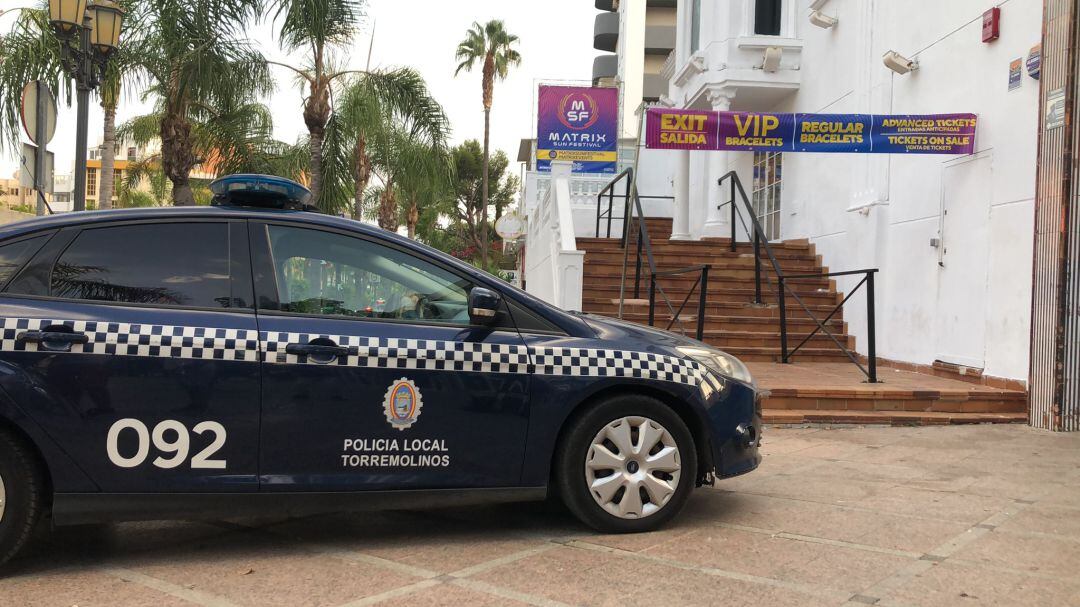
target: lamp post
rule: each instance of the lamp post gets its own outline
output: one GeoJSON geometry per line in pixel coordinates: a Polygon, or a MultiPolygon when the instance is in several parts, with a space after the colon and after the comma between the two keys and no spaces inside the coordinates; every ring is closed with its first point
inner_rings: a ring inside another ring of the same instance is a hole
{"type": "Polygon", "coordinates": [[[124,12],[115,4],[107,0],[49,0],[49,14],[50,22],[61,44],[62,62],[65,72],[76,81],[77,115],[76,146],[76,162],[74,180],[74,211],[83,211],[86,207],[86,163],[88,127],[89,93],[99,86],[112,52],[118,47],[124,12]]]}

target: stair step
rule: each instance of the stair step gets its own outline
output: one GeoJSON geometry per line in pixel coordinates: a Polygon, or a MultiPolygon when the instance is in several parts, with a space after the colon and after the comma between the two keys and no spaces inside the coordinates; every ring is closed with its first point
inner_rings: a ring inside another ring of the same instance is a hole
{"type": "MultiPolygon", "coordinates": [[[[718,252],[725,251],[730,253],[730,239],[676,240],[671,240],[667,238],[660,238],[650,234],[650,243],[655,251],[660,248],[691,252],[699,252],[703,250],[709,250],[718,252]]],[[[805,242],[786,242],[771,242],[769,248],[778,256],[782,253],[794,253],[816,257],[813,246],[805,242]]],[[[595,247],[610,247],[621,251],[621,238],[607,238],[577,237],[578,248],[595,247]]],[[[753,253],[753,243],[738,241],[736,246],[738,253],[753,253]]],[[[761,247],[762,257],[766,256],[765,247],[761,247]]],[[[636,239],[631,239],[630,244],[636,246],[636,239]]]]}
{"type": "MultiPolygon", "coordinates": [[[[707,296],[707,304],[728,302],[742,304],[753,304],[755,296],[754,288],[731,289],[710,285],[707,296]]],[[[593,284],[601,279],[592,280],[586,277],[583,298],[617,300],[620,294],[620,285],[617,281],[613,284],[606,280],[599,284],[593,284]]],[[[677,307],[690,294],[693,283],[686,284],[660,284],[655,297],[658,303],[663,307],[663,297],[661,290],[677,307]]],[[[827,306],[831,303],[834,307],[841,301],[841,297],[837,292],[824,291],[795,291],[799,298],[807,305],[827,306]]],[[[762,302],[767,305],[778,305],[779,295],[770,290],[762,290],[762,302]]],[[[695,288],[687,306],[694,305],[695,311],[701,291],[695,288]]],[[[648,297],[648,282],[640,286],[639,298],[645,303],[648,297]]],[[[793,309],[801,307],[789,291],[786,300],[787,306],[793,309]]],[[[629,299],[633,297],[633,283],[629,280],[624,291],[629,299]]]]}
{"type": "MultiPolygon", "coordinates": [[[[779,319],[779,308],[774,303],[761,306],[747,302],[743,303],[719,301],[708,301],[706,308],[706,315],[724,317],[733,316],[779,319]]],[[[613,303],[612,298],[591,298],[583,298],[583,308],[585,312],[604,316],[615,317],[619,309],[617,299],[613,303]]],[[[825,305],[807,305],[818,318],[824,319],[836,307],[825,305]]],[[[789,306],[786,311],[789,321],[795,319],[810,319],[801,307],[789,306]]],[[[630,302],[624,308],[624,315],[638,311],[647,314],[647,305],[643,301],[640,306],[630,302]]],[[[696,301],[690,301],[682,313],[696,315],[698,306],[696,301]]],[[[838,312],[833,318],[842,321],[842,314],[838,312]]]]}
{"type": "Polygon", "coordinates": [[[1027,423],[1027,412],[1001,413],[962,413],[940,412],[878,411],[816,410],[780,410],[770,409],[766,407],[762,415],[766,424],[803,424],[807,423],[889,425],[896,426],[925,425],[940,425],[1002,423],[1027,423]]]}

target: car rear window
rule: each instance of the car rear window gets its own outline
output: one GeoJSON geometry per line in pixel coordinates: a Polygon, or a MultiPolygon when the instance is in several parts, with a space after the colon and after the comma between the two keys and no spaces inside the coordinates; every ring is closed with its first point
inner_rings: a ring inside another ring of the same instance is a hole
{"type": "Polygon", "coordinates": [[[46,235],[35,237],[8,244],[0,245],[0,289],[4,288],[11,279],[19,270],[39,249],[47,239],[46,235]]]}
{"type": "Polygon", "coordinates": [[[58,259],[51,278],[51,296],[81,300],[212,308],[229,307],[231,288],[228,225],[224,223],[170,223],[117,226],[84,230],[58,259]]]}

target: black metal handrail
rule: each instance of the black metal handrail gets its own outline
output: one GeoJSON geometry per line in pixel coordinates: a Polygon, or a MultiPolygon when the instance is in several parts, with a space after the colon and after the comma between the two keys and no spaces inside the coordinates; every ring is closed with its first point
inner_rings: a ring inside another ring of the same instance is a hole
{"type": "MultiPolygon", "coordinates": [[[[604,187],[597,195],[597,203],[595,237],[600,238],[603,232],[606,238],[611,238],[613,220],[625,220],[630,213],[630,205],[631,197],[630,192],[634,174],[632,168],[627,168],[604,187]],[[615,216],[613,212],[616,199],[622,199],[624,208],[622,216],[615,216]],[[622,194],[615,193],[615,185],[627,176],[626,183],[626,192],[622,194]],[[601,228],[604,219],[606,219],[606,234],[601,228]],[[607,208],[603,209],[605,196],[607,200],[607,208]]],[[[635,196],[642,200],[659,200],[674,201],[674,196],[657,196],[636,194],[635,196]]],[[[625,228],[621,237],[623,247],[627,239],[625,228]]]]}
{"type": "MultiPolygon", "coordinates": [[[[628,168],[614,178],[598,195],[596,230],[599,238],[601,219],[606,217],[608,222],[608,239],[611,233],[612,211],[614,206],[615,190],[620,181],[626,180],[626,193],[622,195],[624,199],[623,225],[620,246],[624,252],[623,265],[620,284],[619,318],[622,318],[626,292],[627,267],[629,262],[629,241],[633,226],[637,225],[637,235],[635,259],[634,299],[640,298],[640,286],[644,260],[648,265],[650,275],[649,318],[655,320],[656,296],[659,295],[673,318],[668,327],[669,331],[677,321],[685,335],[685,329],[680,316],[689,300],[690,294],[677,311],[661,285],[657,283],[656,278],[695,271],[701,272],[695,287],[702,285],[707,287],[708,269],[694,268],[675,271],[658,271],[652,249],[651,239],[641,203],[642,198],[637,191],[633,168],[628,168]],[[605,195],[608,199],[608,209],[606,213],[600,211],[605,195]]],[[[702,288],[700,294],[699,324],[696,335],[702,336],[705,324],[704,313],[706,306],[707,288],[702,288]]],[[[670,197],[652,197],[657,199],[670,197]]]]}
{"type": "Polygon", "coordinates": [[[607,220],[607,238],[611,238],[611,232],[613,216],[612,213],[615,196],[615,187],[617,183],[625,177],[629,177],[626,181],[626,192],[623,196],[624,200],[624,208],[623,219],[629,214],[628,210],[631,193],[634,172],[633,168],[627,168],[613,179],[608,185],[603,188],[597,197],[596,229],[595,234],[598,239],[600,236],[601,219],[606,216],[607,220]],[[608,204],[606,213],[602,213],[603,201],[605,194],[608,198],[608,204]]]}
{"type": "Polygon", "coordinates": [[[875,326],[873,277],[878,269],[870,269],[810,275],[789,276],[785,275],[759,221],[736,171],[731,171],[717,181],[722,188],[726,180],[730,181],[731,200],[718,208],[731,204],[731,252],[737,252],[737,226],[740,222],[753,243],[755,270],[755,303],[762,304],[762,282],[771,282],[762,267],[761,250],[765,251],[778,281],[778,288],[782,363],[789,364],[792,356],[820,331],[824,331],[840,349],[867,377],[870,383],[877,383],[876,362],[876,330],[875,326]],[[839,341],[825,326],[864,283],[868,285],[867,291],[868,319],[868,368],[864,368],[858,361],[858,357],[839,341]],[[863,274],[864,278],[826,318],[824,322],[820,321],[809,307],[788,284],[792,280],[816,279],[863,274]],[[818,327],[790,353],[787,348],[788,321],[786,311],[786,292],[791,294],[810,319],[814,321],[818,327]],[[752,228],[748,228],[741,216],[738,205],[740,200],[752,228]]]}
{"type": "Polygon", "coordinates": [[[697,272],[698,276],[679,308],[673,315],[665,330],[671,330],[676,321],[681,322],[681,314],[697,289],[699,294],[698,321],[696,333],[696,339],[702,341],[704,337],[704,331],[706,323],[707,294],[708,290],[708,276],[712,265],[704,264],[681,269],[655,272],[650,275],[648,324],[655,327],[655,297],[657,289],[657,277],[674,276],[697,272]]]}
{"type": "Polygon", "coordinates": [[[792,356],[820,332],[824,332],[868,378],[869,383],[877,383],[876,340],[875,298],[874,278],[877,269],[860,270],[810,275],[779,276],[779,311],[782,319],[781,328],[782,363],[788,364],[792,356]],[[835,335],[829,331],[826,325],[865,283],[867,287],[868,363],[865,369],[855,355],[837,339],[835,335]],[[796,292],[790,288],[790,281],[860,275],[864,277],[823,320],[818,320],[808,309],[796,292]],[[789,351],[786,321],[786,296],[787,290],[800,303],[816,324],[816,328],[793,349],[789,351]]]}

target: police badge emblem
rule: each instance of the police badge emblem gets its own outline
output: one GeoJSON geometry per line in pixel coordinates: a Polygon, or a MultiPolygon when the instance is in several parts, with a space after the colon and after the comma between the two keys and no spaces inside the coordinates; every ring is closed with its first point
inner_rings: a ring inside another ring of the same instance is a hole
{"type": "Polygon", "coordinates": [[[422,408],[422,397],[415,383],[404,377],[396,381],[388,388],[384,401],[384,410],[387,421],[395,428],[403,431],[411,427],[417,420],[422,408]]]}

